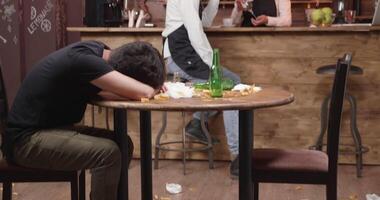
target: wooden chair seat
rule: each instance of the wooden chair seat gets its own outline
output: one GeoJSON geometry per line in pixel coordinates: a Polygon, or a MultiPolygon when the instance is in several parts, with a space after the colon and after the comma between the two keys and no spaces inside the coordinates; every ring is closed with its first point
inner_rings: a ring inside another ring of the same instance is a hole
{"type": "Polygon", "coordinates": [[[276,149],[255,149],[253,152],[253,180],[261,180],[258,182],[270,182],[281,183],[285,182],[292,183],[303,183],[307,182],[313,184],[322,184],[328,175],[328,157],[326,153],[314,150],[298,150],[276,149]],[[273,177],[277,177],[274,180],[273,177]]]}
{"type": "Polygon", "coordinates": [[[270,171],[287,171],[306,172],[327,173],[328,169],[328,156],[324,152],[313,150],[299,150],[277,149],[255,149],[253,152],[253,161],[255,170],[270,171]]]}

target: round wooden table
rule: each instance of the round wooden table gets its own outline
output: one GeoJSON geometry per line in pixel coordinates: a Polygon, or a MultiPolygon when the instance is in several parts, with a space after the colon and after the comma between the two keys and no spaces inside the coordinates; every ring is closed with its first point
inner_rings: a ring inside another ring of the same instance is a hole
{"type": "Polygon", "coordinates": [[[280,106],[291,103],[294,99],[294,94],[280,88],[270,87],[265,87],[260,92],[238,97],[209,99],[199,98],[189,98],[162,100],[150,100],[149,102],[131,101],[93,101],[95,105],[112,108],[114,108],[114,130],[117,136],[117,141],[122,153],[122,172],[119,187],[119,192],[118,199],[128,199],[128,170],[126,165],[127,161],[127,147],[126,136],[127,132],[126,113],[127,110],[136,110],[140,111],[140,137],[141,159],[141,196],[143,200],[153,200],[152,183],[152,170],[151,129],[151,111],[193,111],[216,110],[239,110],[239,200],[245,199],[249,200],[253,199],[252,186],[252,162],[253,132],[253,110],[261,108],[280,106]]]}

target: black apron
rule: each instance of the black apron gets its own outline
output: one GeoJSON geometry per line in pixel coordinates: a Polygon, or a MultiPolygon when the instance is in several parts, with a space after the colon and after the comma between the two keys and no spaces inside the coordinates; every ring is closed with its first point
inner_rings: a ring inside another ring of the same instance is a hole
{"type": "MultiPolygon", "coordinates": [[[[276,5],[275,0],[254,0],[252,3],[252,12],[254,13],[255,17],[257,17],[261,15],[264,15],[273,17],[277,17],[277,9],[276,5]]],[[[241,26],[244,27],[253,27],[251,20],[251,18],[255,18],[254,17],[251,13],[247,11],[243,11],[243,20],[241,26]]]]}
{"type": "MultiPolygon", "coordinates": [[[[188,33],[184,25],[182,25],[176,30],[167,36],[169,48],[170,53],[173,60],[181,69],[189,75],[197,78],[204,79],[208,79],[209,77],[210,68],[201,58],[192,46],[189,38],[188,33]]],[[[202,3],[200,3],[199,15],[202,20],[202,3]]]]}

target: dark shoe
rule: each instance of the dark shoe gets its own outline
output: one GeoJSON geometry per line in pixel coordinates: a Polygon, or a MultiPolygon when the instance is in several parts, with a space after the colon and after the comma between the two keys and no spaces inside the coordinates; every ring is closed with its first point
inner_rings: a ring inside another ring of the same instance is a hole
{"type": "MultiPolygon", "coordinates": [[[[202,129],[201,125],[201,121],[197,119],[192,119],[186,126],[185,128],[186,136],[199,141],[206,144],[208,143],[208,140],[205,134],[202,129]]],[[[213,137],[211,137],[213,145],[214,144],[219,143],[221,142],[217,139],[213,137]]],[[[207,127],[207,122],[206,124],[206,129],[207,127]]]]}
{"type": "Polygon", "coordinates": [[[239,175],[239,155],[237,155],[234,160],[231,161],[230,168],[230,175],[232,179],[238,179],[239,175]]]}

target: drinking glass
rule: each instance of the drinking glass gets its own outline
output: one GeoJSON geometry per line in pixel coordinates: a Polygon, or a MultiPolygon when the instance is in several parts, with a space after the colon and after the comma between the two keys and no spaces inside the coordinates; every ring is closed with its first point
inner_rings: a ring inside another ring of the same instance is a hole
{"type": "Polygon", "coordinates": [[[344,12],[345,22],[349,24],[354,23],[355,21],[356,11],[354,10],[345,10],[344,12]]]}
{"type": "Polygon", "coordinates": [[[173,83],[177,82],[181,82],[181,80],[180,73],[178,72],[174,72],[173,74],[173,78],[172,82],[175,82],[173,83]]]}

